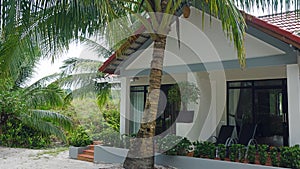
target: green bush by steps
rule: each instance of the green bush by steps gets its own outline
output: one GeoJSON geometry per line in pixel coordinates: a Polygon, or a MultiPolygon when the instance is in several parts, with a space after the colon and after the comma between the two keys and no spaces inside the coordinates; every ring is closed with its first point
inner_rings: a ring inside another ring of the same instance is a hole
{"type": "Polygon", "coordinates": [[[0,136],[0,145],[3,146],[9,147],[30,148],[40,148],[49,147],[51,143],[51,139],[50,135],[47,135],[36,130],[28,127],[22,124],[20,121],[16,120],[9,120],[3,127],[2,133],[0,136]]]}

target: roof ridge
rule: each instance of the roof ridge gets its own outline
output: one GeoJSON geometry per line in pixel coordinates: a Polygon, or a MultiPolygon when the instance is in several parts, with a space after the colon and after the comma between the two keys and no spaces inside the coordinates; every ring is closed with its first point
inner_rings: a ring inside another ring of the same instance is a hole
{"type": "Polygon", "coordinates": [[[260,16],[257,17],[260,18],[264,18],[277,16],[281,15],[282,16],[288,14],[295,13],[299,15],[299,19],[300,17],[300,10],[290,10],[292,11],[288,11],[277,13],[271,14],[260,16]]]}

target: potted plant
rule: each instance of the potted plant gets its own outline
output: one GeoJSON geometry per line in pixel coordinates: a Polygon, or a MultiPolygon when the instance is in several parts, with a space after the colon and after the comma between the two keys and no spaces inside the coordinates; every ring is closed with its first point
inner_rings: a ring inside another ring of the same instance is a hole
{"type": "Polygon", "coordinates": [[[256,147],[253,145],[249,145],[248,147],[248,151],[247,158],[249,162],[249,163],[254,164],[255,164],[256,156],[256,147]]]}
{"type": "Polygon", "coordinates": [[[210,144],[209,148],[210,152],[209,153],[209,157],[210,159],[214,159],[216,156],[216,146],[214,144],[210,144]]]}
{"type": "Polygon", "coordinates": [[[218,156],[221,160],[225,160],[226,154],[226,146],[223,144],[218,144],[217,148],[218,152],[218,156]]]}
{"type": "Polygon", "coordinates": [[[168,155],[177,155],[178,150],[177,145],[182,139],[182,137],[171,134],[168,135],[158,140],[158,144],[159,150],[160,152],[165,154],[168,155]]]}
{"type": "Polygon", "coordinates": [[[278,159],[278,148],[276,147],[271,147],[270,150],[270,157],[272,166],[276,166],[277,168],[279,160],[278,159]]]}
{"type": "Polygon", "coordinates": [[[203,144],[201,144],[198,140],[194,142],[193,141],[194,152],[193,156],[195,157],[199,157],[202,155],[200,154],[203,144]]]}
{"type": "Polygon", "coordinates": [[[246,149],[244,145],[238,144],[237,143],[237,148],[238,158],[239,162],[243,163],[245,159],[245,157],[246,149]]]}
{"type": "Polygon", "coordinates": [[[260,145],[258,146],[259,160],[260,164],[265,165],[268,157],[268,155],[267,151],[268,145],[260,145]]]}
{"type": "Polygon", "coordinates": [[[170,102],[177,103],[181,103],[181,110],[178,115],[177,120],[177,122],[185,123],[189,123],[193,122],[194,112],[195,111],[188,111],[187,108],[188,103],[193,103],[198,104],[197,100],[199,99],[200,95],[200,91],[198,87],[193,83],[189,82],[185,81],[187,82],[180,82],[172,87],[170,89],[168,92],[168,99],[170,102]]]}
{"type": "Polygon", "coordinates": [[[78,126],[76,130],[69,134],[68,139],[70,147],[69,150],[69,154],[70,158],[75,159],[77,159],[78,155],[79,154],[83,153],[84,150],[86,150],[88,145],[92,144],[92,140],[91,139],[85,131],[83,127],[82,126],[78,126]]]}
{"type": "Polygon", "coordinates": [[[299,161],[300,153],[300,149],[299,145],[295,145],[297,146],[289,147],[284,147],[280,149],[280,166],[283,167],[296,169],[300,168],[300,159],[299,161]]]}
{"type": "Polygon", "coordinates": [[[238,145],[236,144],[232,144],[229,148],[229,157],[230,161],[236,162],[235,161],[238,157],[238,145]]]}
{"type": "Polygon", "coordinates": [[[192,144],[185,136],[176,146],[177,150],[177,155],[185,156],[190,152],[192,144]]]}

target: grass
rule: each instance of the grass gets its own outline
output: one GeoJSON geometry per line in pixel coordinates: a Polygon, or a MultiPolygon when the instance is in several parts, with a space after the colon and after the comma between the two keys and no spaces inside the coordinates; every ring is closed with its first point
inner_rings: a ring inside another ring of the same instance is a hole
{"type": "Polygon", "coordinates": [[[60,148],[56,148],[43,151],[37,154],[37,157],[39,157],[46,154],[53,156],[56,156],[60,153],[64,151],[68,150],[68,147],[58,147],[60,148]]]}

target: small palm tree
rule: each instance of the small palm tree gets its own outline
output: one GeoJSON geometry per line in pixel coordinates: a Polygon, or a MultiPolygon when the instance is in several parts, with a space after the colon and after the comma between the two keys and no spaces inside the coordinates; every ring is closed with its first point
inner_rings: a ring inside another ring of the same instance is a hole
{"type": "Polygon", "coordinates": [[[66,142],[66,138],[63,130],[71,130],[72,124],[71,120],[67,117],[53,111],[45,110],[45,108],[61,106],[64,104],[64,93],[56,84],[51,84],[46,86],[42,86],[41,83],[42,80],[37,82],[31,86],[23,88],[14,86],[10,79],[0,79],[1,84],[0,89],[0,100],[1,104],[0,111],[0,133],[2,133],[2,128],[8,120],[13,119],[17,120],[21,122],[25,125],[41,132],[47,135],[54,135],[60,138],[66,142]]]}
{"type": "Polygon", "coordinates": [[[61,72],[57,81],[60,86],[64,88],[72,88],[71,92],[66,96],[70,100],[76,97],[83,97],[87,95],[95,95],[96,97],[99,108],[101,108],[106,105],[110,97],[112,84],[106,82],[98,83],[98,79],[102,79],[104,77],[104,73],[98,72],[98,68],[102,65],[102,61],[88,59],[76,58],[70,58],[66,60],[61,68],[61,72]]]}

